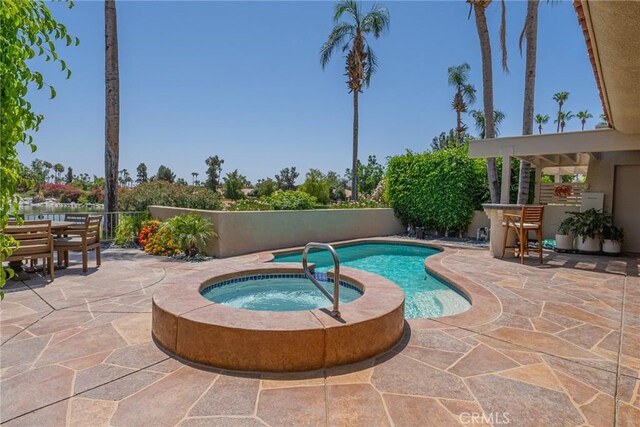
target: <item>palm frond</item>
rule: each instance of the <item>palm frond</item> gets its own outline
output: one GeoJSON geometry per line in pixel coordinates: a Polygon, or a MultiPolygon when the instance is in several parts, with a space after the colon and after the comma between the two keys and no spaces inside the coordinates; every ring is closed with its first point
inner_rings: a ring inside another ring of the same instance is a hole
{"type": "Polygon", "coordinates": [[[453,66],[448,68],[448,81],[449,85],[454,86],[463,86],[468,79],[468,75],[470,70],[470,67],[468,63],[464,63],[457,66],[453,66]]]}
{"type": "Polygon", "coordinates": [[[323,68],[325,68],[329,61],[333,52],[339,47],[342,47],[345,37],[354,34],[354,29],[353,25],[345,23],[338,23],[332,30],[326,42],[322,46],[320,52],[320,61],[323,68]]]}
{"type": "Polygon", "coordinates": [[[334,9],[334,22],[338,22],[343,14],[347,13],[353,18],[357,26],[360,22],[360,13],[359,6],[357,2],[353,0],[342,0],[337,2],[334,9]]]}
{"type": "Polygon", "coordinates": [[[476,99],[476,91],[475,87],[471,84],[466,84],[462,86],[462,92],[463,96],[468,104],[472,104],[475,103],[476,99]]]}
{"type": "Polygon", "coordinates": [[[364,74],[364,78],[367,88],[370,84],[371,77],[377,70],[378,65],[377,61],[377,57],[369,45],[368,44],[366,49],[367,55],[367,59],[365,65],[364,74]]]}
{"type": "Polygon", "coordinates": [[[362,31],[366,33],[370,32],[377,38],[386,30],[388,30],[390,23],[390,16],[389,11],[385,8],[379,8],[375,3],[371,9],[369,13],[363,18],[362,23],[362,31]]]}

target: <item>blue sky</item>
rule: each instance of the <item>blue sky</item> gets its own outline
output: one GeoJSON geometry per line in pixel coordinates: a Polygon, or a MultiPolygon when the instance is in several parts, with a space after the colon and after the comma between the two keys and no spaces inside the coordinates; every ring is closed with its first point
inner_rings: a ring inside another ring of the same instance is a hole
{"type": "MultiPolygon", "coordinates": [[[[223,173],[237,168],[252,181],[276,174],[281,168],[294,165],[304,174],[310,167],[342,173],[351,163],[352,99],[346,89],[342,55],[338,53],[324,72],[319,65],[318,52],[332,26],[332,2],[201,2],[118,1],[121,97],[120,166],[134,175],[137,164],[144,161],[152,174],[163,163],[190,182],[193,171],[205,174],[204,158],[216,154],[225,160],[223,173]]],[[[409,150],[424,151],[434,136],[455,126],[455,114],[450,108],[453,89],[447,86],[447,67],[465,62],[471,64],[471,80],[481,95],[481,65],[479,44],[474,19],[467,20],[468,8],[464,1],[398,2],[381,2],[391,13],[391,30],[380,39],[371,41],[379,59],[379,70],[360,100],[360,159],[374,153],[380,159],[409,150]]],[[[75,173],[104,174],[104,19],[103,2],[78,1],[71,11],[59,4],[49,4],[54,14],[82,43],[77,47],[58,50],[74,73],[69,81],[50,64],[38,64],[59,95],[48,101],[48,91],[30,93],[34,109],[45,114],[45,121],[35,139],[39,149],[34,155],[21,148],[20,160],[27,164],[36,157],[73,167],[75,173]]],[[[574,111],[588,109],[595,116],[586,127],[594,127],[602,108],[583,39],[571,1],[540,5],[536,113],[553,115],[557,107],[550,97],[562,89],[571,93],[566,109],[574,111]]],[[[488,9],[489,28],[493,36],[495,107],[507,114],[500,135],[521,134],[524,59],[520,56],[517,43],[525,15],[526,2],[507,1],[509,63],[510,75],[502,73],[499,66],[498,37],[500,10],[497,0],[488,9]]],[[[566,130],[578,130],[581,124],[574,119],[566,130]]],[[[549,122],[545,131],[554,131],[556,126],[549,122]]],[[[482,109],[481,96],[473,108],[482,109]]]]}

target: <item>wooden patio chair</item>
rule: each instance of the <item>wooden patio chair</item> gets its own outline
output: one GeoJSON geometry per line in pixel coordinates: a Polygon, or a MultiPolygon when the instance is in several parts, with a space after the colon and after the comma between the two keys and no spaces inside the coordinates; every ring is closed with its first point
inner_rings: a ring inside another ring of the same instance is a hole
{"type": "Polygon", "coordinates": [[[88,251],[95,251],[96,255],[96,265],[101,266],[100,241],[100,228],[102,216],[99,215],[95,216],[87,216],[85,223],[68,227],[64,232],[65,236],[54,239],[54,248],[58,253],[58,257],[63,256],[64,260],[64,265],[68,267],[69,263],[68,255],[70,251],[77,252],[82,252],[83,268],[85,274],[88,270],[88,251]]]}
{"type": "Polygon", "coordinates": [[[51,281],[55,279],[53,258],[54,258],[53,240],[51,232],[51,221],[47,220],[40,220],[36,221],[27,221],[20,225],[11,223],[4,228],[3,234],[12,236],[19,244],[13,248],[13,254],[5,260],[9,262],[24,261],[33,261],[41,258],[44,260],[45,272],[48,268],[51,281]]]}
{"type": "Polygon", "coordinates": [[[504,237],[502,255],[503,259],[507,249],[513,249],[515,254],[519,256],[521,264],[524,264],[524,255],[530,251],[539,253],[540,264],[544,263],[543,262],[542,233],[542,226],[544,206],[524,206],[519,214],[503,214],[504,237]],[[516,234],[518,244],[514,246],[507,246],[508,234],[512,228],[516,234]],[[528,237],[530,231],[535,231],[537,242],[537,248],[533,248],[529,247],[528,237]]]}
{"type": "Polygon", "coordinates": [[[84,225],[89,215],[90,214],[84,213],[66,213],[64,217],[64,221],[68,222],[72,222],[75,224],[79,224],[84,225]]]}

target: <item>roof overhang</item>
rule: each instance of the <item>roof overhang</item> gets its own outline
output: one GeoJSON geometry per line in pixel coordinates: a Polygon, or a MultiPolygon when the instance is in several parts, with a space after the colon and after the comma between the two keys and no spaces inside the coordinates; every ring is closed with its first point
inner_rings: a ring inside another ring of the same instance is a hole
{"type": "MultiPolygon", "coordinates": [[[[563,168],[582,167],[587,166],[591,159],[599,159],[601,152],[640,150],[640,134],[624,134],[613,129],[596,130],[520,136],[478,140],[471,141],[469,148],[469,156],[473,158],[481,158],[511,156],[527,161],[541,168],[559,167],[563,168]]],[[[583,173],[581,169],[574,169],[579,173],[583,173]]]]}
{"type": "Polygon", "coordinates": [[[622,133],[640,133],[640,1],[612,1],[574,0],[574,4],[584,35],[588,51],[602,100],[604,110],[610,124],[622,133]]]}

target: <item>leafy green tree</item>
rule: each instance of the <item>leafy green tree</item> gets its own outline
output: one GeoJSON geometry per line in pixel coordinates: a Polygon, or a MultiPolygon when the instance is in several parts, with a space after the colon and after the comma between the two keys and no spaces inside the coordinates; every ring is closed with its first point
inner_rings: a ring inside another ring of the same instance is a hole
{"type": "MultiPolygon", "coordinates": [[[[32,134],[38,131],[45,116],[32,110],[32,104],[26,99],[30,88],[42,89],[45,85],[49,89],[51,98],[57,96],[54,87],[46,83],[42,73],[29,68],[31,58],[40,57],[47,61],[58,62],[68,78],[72,75],[65,61],[58,56],[55,44],[59,41],[72,45],[74,41],[64,25],[56,21],[43,1],[21,1],[0,2],[0,117],[0,230],[7,226],[9,215],[18,213],[18,202],[17,189],[23,178],[20,174],[20,165],[16,146],[20,143],[27,145],[33,153],[37,149],[32,134]]],[[[1,266],[4,260],[12,254],[14,242],[12,238],[0,233],[0,288],[5,284],[6,280],[14,272],[1,266]]],[[[69,2],[67,6],[72,7],[73,3],[69,2]]],[[[80,40],[75,38],[76,46],[80,40]]],[[[4,297],[0,290],[0,298],[4,297]]]]}
{"type": "Polygon", "coordinates": [[[348,179],[342,177],[337,173],[333,171],[329,171],[326,175],[326,179],[329,185],[329,192],[331,201],[335,202],[340,201],[346,200],[346,188],[348,183],[348,179]]]}
{"type": "Polygon", "coordinates": [[[553,95],[553,100],[558,103],[558,112],[554,123],[557,123],[557,132],[561,132],[562,112],[562,108],[564,104],[568,99],[570,93],[565,91],[561,91],[553,95]]]}
{"type": "Polygon", "coordinates": [[[534,120],[538,127],[539,133],[540,134],[542,134],[542,129],[544,124],[548,123],[550,119],[549,115],[536,114],[534,120]]]}
{"type": "Polygon", "coordinates": [[[166,181],[172,183],[175,181],[176,176],[169,167],[167,167],[163,165],[161,165],[158,170],[154,178],[156,180],[166,181]]]}
{"type": "Polygon", "coordinates": [[[141,163],[136,167],[137,177],[136,182],[139,184],[144,183],[148,181],[148,178],[147,167],[145,163],[141,163]]]}
{"type": "Polygon", "coordinates": [[[456,127],[455,129],[457,145],[461,145],[462,141],[463,135],[467,128],[462,121],[462,114],[467,112],[468,105],[475,103],[476,98],[475,93],[476,91],[474,86],[468,82],[470,67],[466,62],[460,65],[448,68],[448,85],[457,88],[452,102],[452,107],[456,114],[456,127]]]}
{"type": "Polygon", "coordinates": [[[581,130],[584,131],[584,128],[587,120],[593,117],[593,115],[587,110],[583,110],[585,111],[580,111],[574,116],[579,119],[581,123],[581,130]]]}
{"type": "Polygon", "coordinates": [[[186,185],[184,186],[188,185],[188,183],[184,178],[178,178],[176,181],[176,183],[182,185],[186,185]]]}
{"type": "Polygon", "coordinates": [[[368,34],[372,34],[374,38],[378,38],[389,27],[390,17],[388,10],[374,4],[368,13],[363,14],[359,3],[353,0],[340,0],[335,6],[333,19],[335,24],[327,40],[320,49],[320,61],[324,70],[335,50],[339,50],[346,53],[346,62],[345,66],[349,93],[353,93],[353,147],[352,168],[355,172],[352,176],[352,199],[357,201],[358,195],[357,191],[358,146],[359,121],[358,114],[358,98],[364,87],[370,85],[371,76],[377,71],[377,59],[366,37],[368,34]],[[351,22],[340,21],[345,14],[351,22]]]}
{"type": "Polygon", "coordinates": [[[316,198],[319,204],[327,204],[330,200],[330,187],[325,175],[319,169],[310,169],[306,176],[304,183],[301,185],[300,190],[316,198]]]}
{"type": "Polygon", "coordinates": [[[252,196],[256,197],[269,196],[273,194],[278,188],[277,184],[274,180],[270,178],[264,179],[259,179],[256,184],[251,194],[252,196]]]}
{"type": "Polygon", "coordinates": [[[289,168],[288,167],[281,170],[280,173],[275,175],[276,182],[279,190],[295,190],[296,188],[295,182],[299,175],[297,171],[295,166],[289,168]]]}
{"type": "Polygon", "coordinates": [[[250,184],[246,177],[239,174],[237,169],[232,172],[226,175],[223,181],[223,193],[225,198],[232,200],[238,200],[244,198],[243,188],[244,188],[250,184]]]}
{"type": "MultiPolygon", "coordinates": [[[[385,169],[383,165],[379,164],[375,155],[370,155],[366,165],[363,165],[360,161],[358,171],[359,177],[358,179],[359,191],[364,194],[370,195],[375,189],[384,177],[385,169]]],[[[345,173],[347,177],[351,178],[351,170],[347,169],[345,173]]]]}
{"type": "Polygon", "coordinates": [[[220,177],[222,170],[222,165],[224,164],[224,160],[215,155],[210,157],[205,160],[205,164],[207,165],[207,175],[206,186],[211,190],[215,191],[219,185],[220,177]]]}
{"type": "Polygon", "coordinates": [[[72,168],[70,167],[68,167],[65,179],[66,184],[70,184],[74,181],[74,177],[72,168]]]}

